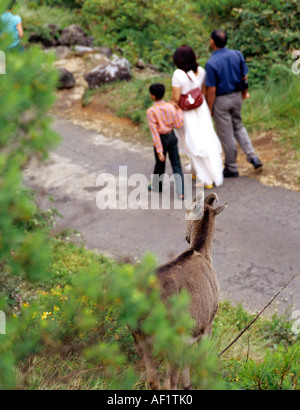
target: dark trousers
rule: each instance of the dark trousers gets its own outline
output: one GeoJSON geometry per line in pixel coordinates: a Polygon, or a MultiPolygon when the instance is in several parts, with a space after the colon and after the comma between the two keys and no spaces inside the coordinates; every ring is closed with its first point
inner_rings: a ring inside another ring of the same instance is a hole
{"type": "MultiPolygon", "coordinates": [[[[178,141],[173,131],[169,133],[160,135],[163,148],[163,153],[165,157],[169,156],[174,176],[177,195],[184,195],[184,182],[181,164],[177,145],[178,141]]],[[[165,170],[166,160],[163,162],[159,160],[155,147],[154,148],[154,152],[156,161],[153,174],[153,179],[152,184],[153,190],[162,192],[163,176],[165,170]]]]}

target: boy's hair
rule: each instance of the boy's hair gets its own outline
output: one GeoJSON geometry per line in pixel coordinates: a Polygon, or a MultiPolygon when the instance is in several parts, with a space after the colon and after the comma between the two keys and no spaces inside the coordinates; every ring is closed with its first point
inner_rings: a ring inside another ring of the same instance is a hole
{"type": "Polygon", "coordinates": [[[165,93],[165,88],[164,84],[160,83],[155,83],[151,85],[150,84],[149,90],[151,95],[152,95],[158,100],[162,99],[165,93]]]}

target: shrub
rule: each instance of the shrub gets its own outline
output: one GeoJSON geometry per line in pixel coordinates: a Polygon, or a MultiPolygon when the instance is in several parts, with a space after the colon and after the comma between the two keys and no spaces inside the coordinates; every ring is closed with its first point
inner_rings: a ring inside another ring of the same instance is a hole
{"type": "MultiPolygon", "coordinates": [[[[51,59],[35,47],[23,53],[16,51],[7,50],[9,40],[4,32],[0,39],[0,49],[6,52],[6,74],[0,76],[1,99],[0,104],[0,120],[1,126],[0,147],[0,276],[6,280],[0,283],[0,310],[4,311],[9,320],[12,308],[20,309],[19,300],[15,297],[16,289],[12,293],[10,285],[15,280],[25,278],[32,282],[47,278],[49,274],[47,270],[50,253],[47,236],[42,230],[29,232],[19,228],[19,224],[28,222],[34,215],[36,208],[24,190],[22,182],[22,169],[33,156],[45,159],[48,149],[57,143],[58,137],[50,128],[50,117],[46,114],[54,101],[54,90],[58,75],[50,67],[51,59]]],[[[0,384],[10,386],[14,382],[13,369],[18,356],[27,349],[31,349],[31,344],[23,344],[19,353],[9,348],[15,340],[1,337],[0,342],[0,384]]],[[[2,1],[0,9],[0,15],[6,8],[2,1]]],[[[22,334],[23,326],[19,329],[22,334]]]]}
{"type": "Polygon", "coordinates": [[[275,63],[284,64],[290,68],[290,60],[291,50],[298,47],[298,34],[300,27],[300,21],[299,16],[300,8],[299,3],[295,0],[283,1],[285,0],[275,0],[264,2],[253,0],[246,2],[239,0],[215,0],[208,3],[201,1],[197,9],[209,18],[209,26],[217,29],[216,24],[227,31],[229,40],[228,43],[229,47],[239,49],[245,56],[250,69],[250,75],[252,84],[259,84],[264,82],[271,66],[275,63]]]}
{"type": "Polygon", "coordinates": [[[293,346],[287,348],[283,346],[279,346],[277,351],[273,351],[267,350],[265,358],[260,363],[253,360],[250,360],[244,364],[235,362],[231,362],[231,371],[227,377],[237,388],[241,389],[260,390],[298,390],[299,388],[300,345],[297,343],[293,346]]]}
{"type": "Polygon", "coordinates": [[[120,46],[129,58],[135,63],[139,57],[157,65],[162,69],[166,69],[171,66],[173,53],[177,47],[183,43],[192,41],[192,46],[197,43],[201,29],[191,18],[190,13],[190,3],[183,0],[159,0],[151,2],[144,0],[85,0],[83,10],[85,22],[94,36],[99,45],[120,46]]]}
{"type": "Polygon", "coordinates": [[[53,6],[57,6],[71,8],[77,8],[81,7],[84,1],[85,0],[29,0],[26,2],[30,5],[36,5],[41,6],[39,5],[53,6]]]}

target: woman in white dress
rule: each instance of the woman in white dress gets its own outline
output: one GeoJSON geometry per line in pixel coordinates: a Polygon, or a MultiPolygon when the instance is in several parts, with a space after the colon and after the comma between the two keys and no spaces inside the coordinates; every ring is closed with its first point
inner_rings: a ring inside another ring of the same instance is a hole
{"type": "MultiPolygon", "coordinates": [[[[212,188],[213,184],[219,187],[223,182],[223,172],[222,149],[220,142],[214,128],[210,112],[205,97],[200,107],[187,111],[183,111],[184,115],[184,125],[181,129],[174,130],[178,139],[178,144],[180,151],[184,153],[191,159],[192,167],[196,174],[198,179],[202,182],[207,189],[212,188]]],[[[173,56],[174,63],[178,67],[173,74],[172,83],[172,100],[178,104],[180,99],[181,94],[186,94],[190,91],[198,86],[205,92],[205,79],[206,73],[204,69],[197,64],[194,51],[188,46],[181,46],[175,52],[173,56]]]]}

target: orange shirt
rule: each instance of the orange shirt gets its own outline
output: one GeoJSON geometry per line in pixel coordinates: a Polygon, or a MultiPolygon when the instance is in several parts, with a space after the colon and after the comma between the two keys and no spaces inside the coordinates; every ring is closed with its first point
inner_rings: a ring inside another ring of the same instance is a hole
{"type": "Polygon", "coordinates": [[[165,102],[164,100],[154,102],[152,107],[147,110],[147,116],[149,127],[151,132],[154,145],[157,153],[163,152],[163,149],[161,141],[160,134],[166,134],[170,132],[175,128],[179,128],[183,126],[183,114],[181,110],[176,108],[170,103],[165,102]]]}

